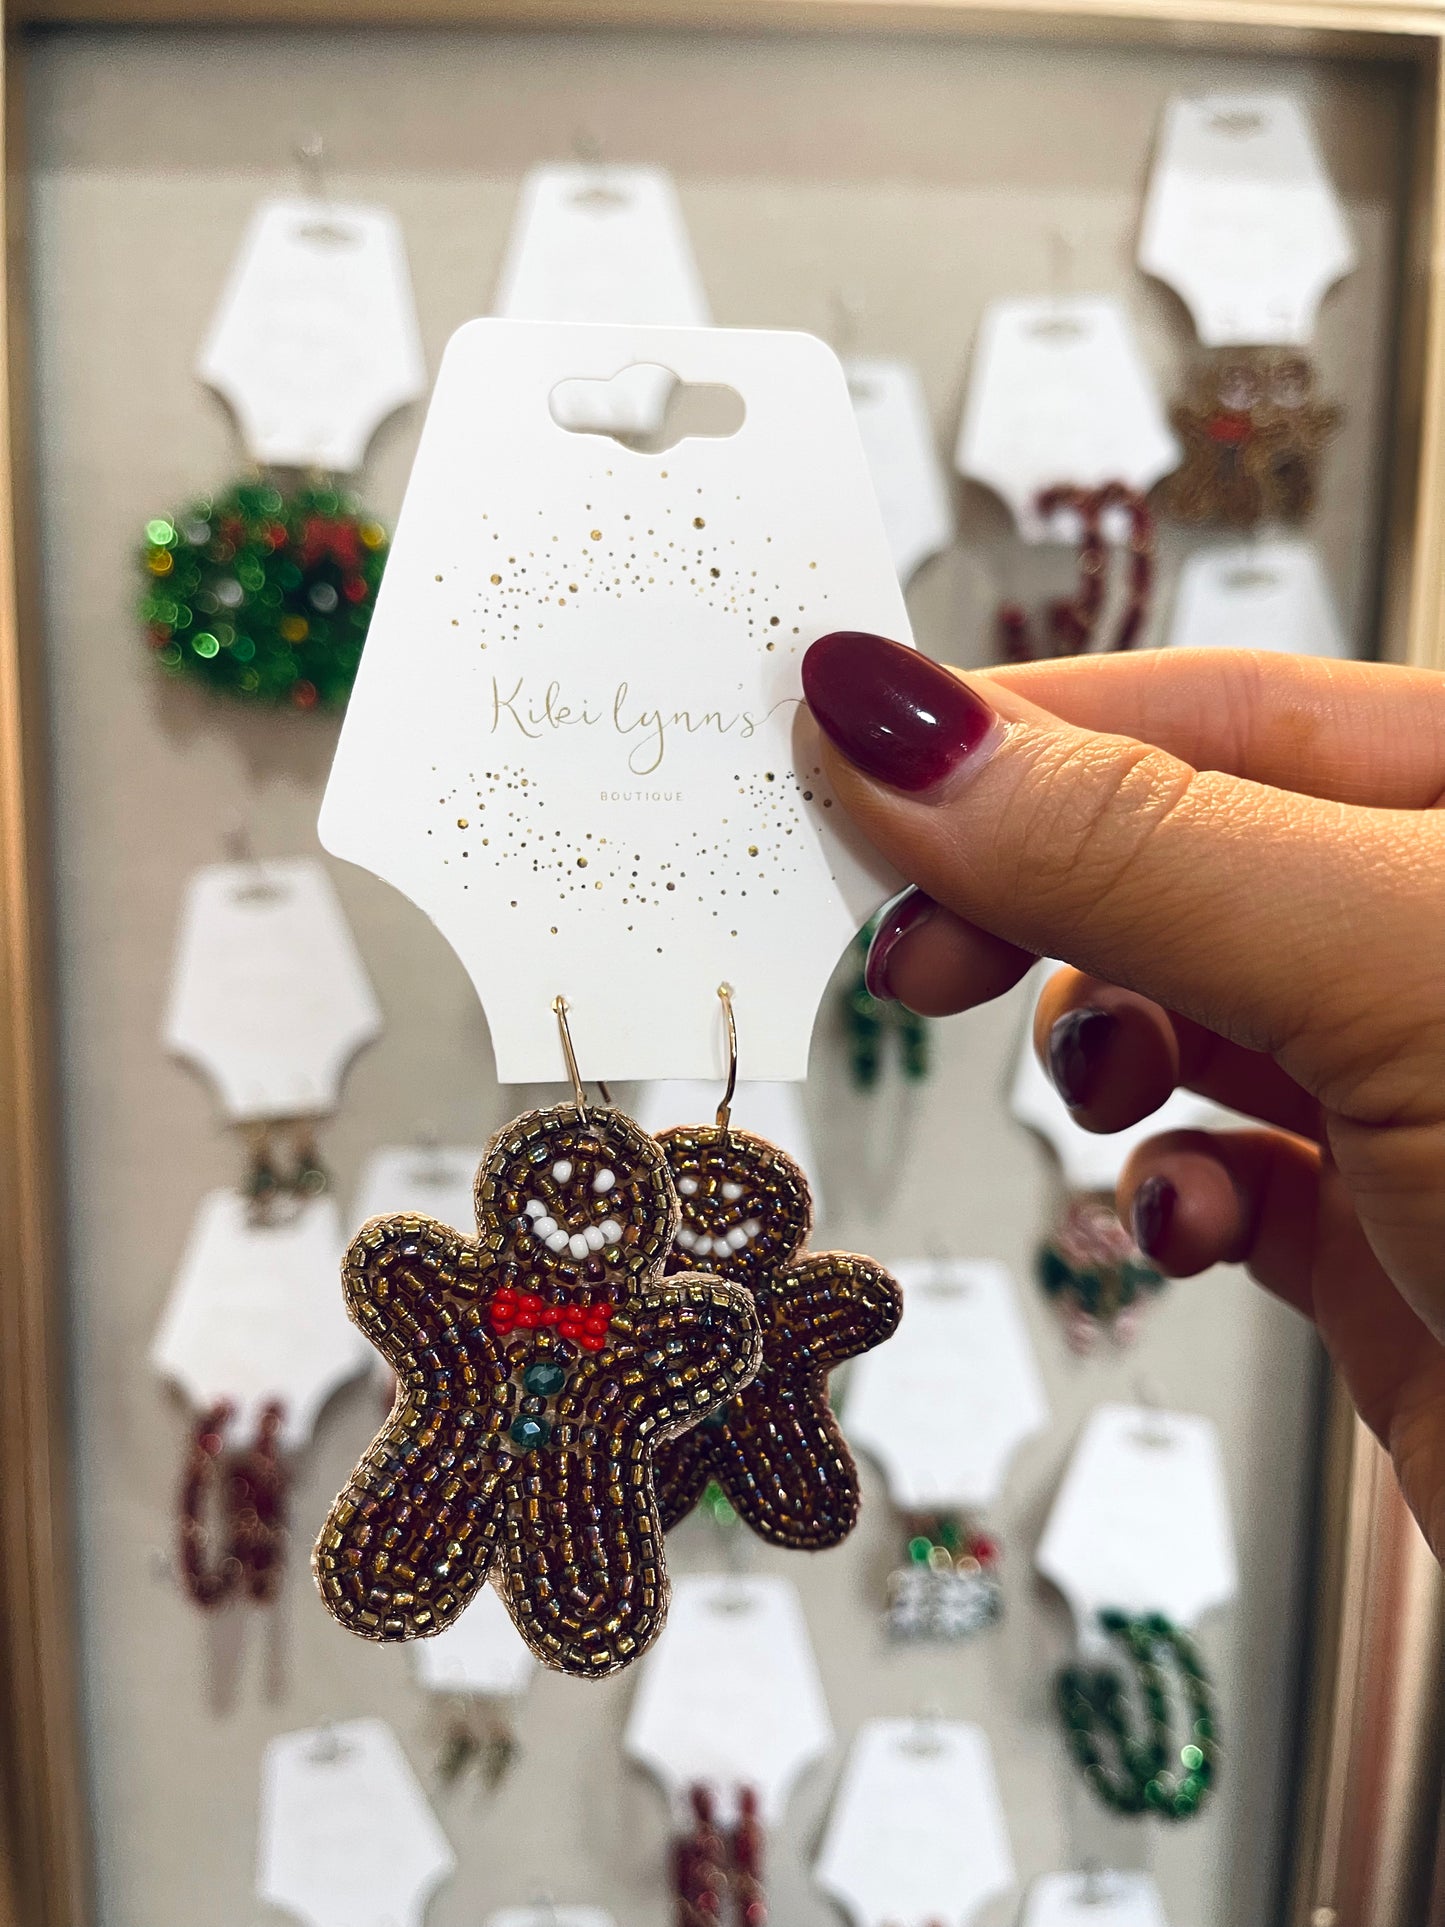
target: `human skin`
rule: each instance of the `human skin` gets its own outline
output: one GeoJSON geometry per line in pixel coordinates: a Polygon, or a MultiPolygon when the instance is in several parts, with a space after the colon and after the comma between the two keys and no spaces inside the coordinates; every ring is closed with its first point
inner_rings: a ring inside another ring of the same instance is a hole
{"type": "Polygon", "coordinates": [[[1177,1277],[1229,1260],[1315,1323],[1361,1415],[1391,1454],[1402,1489],[1437,1557],[1445,1556],[1445,810],[1445,677],[1409,669],[1246,652],[1162,651],[958,674],[883,639],[846,631],[811,645],[803,684],[834,793],[866,836],[916,888],[886,917],[869,958],[870,987],[927,1016],[953,1013],[999,996],[1042,954],[1069,960],[1039,1002],[1034,1043],[1079,1124],[1108,1132],[1146,1118],[1180,1085],[1258,1121],[1258,1129],[1160,1134],[1133,1152],[1120,1182],[1117,1201],[1152,1260],[1177,1277]]]}

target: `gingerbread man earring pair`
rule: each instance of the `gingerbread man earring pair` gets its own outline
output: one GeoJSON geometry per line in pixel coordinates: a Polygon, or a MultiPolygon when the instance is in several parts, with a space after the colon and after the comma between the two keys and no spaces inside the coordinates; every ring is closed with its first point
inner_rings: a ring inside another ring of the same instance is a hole
{"type": "Polygon", "coordinates": [[[354,1239],[342,1272],[348,1313],[397,1372],[398,1391],[390,1417],[333,1506],[315,1547],[314,1567],[324,1603],[347,1629],[379,1641],[403,1640],[444,1631],[490,1578],[536,1656],[556,1669],[600,1678],[639,1657],[662,1628],[669,1593],[661,1532],[694,1502],[711,1472],[757,1531],[785,1546],[831,1546],[850,1529],[857,1512],[857,1478],[825,1399],[827,1370],[890,1332],[898,1317],[897,1286],[867,1259],[799,1256],[811,1219],[806,1186],[795,1164],[761,1140],[719,1127],[651,1138],[618,1111],[587,1106],[559,997],[556,1007],[576,1103],[521,1115],[493,1139],[476,1180],[477,1238],[410,1214],[373,1220],[354,1239]]]}

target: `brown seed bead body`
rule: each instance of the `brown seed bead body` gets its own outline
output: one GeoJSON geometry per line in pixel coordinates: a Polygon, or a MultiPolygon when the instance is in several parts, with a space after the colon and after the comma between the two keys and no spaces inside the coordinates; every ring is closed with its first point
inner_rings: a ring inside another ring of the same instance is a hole
{"type": "Polygon", "coordinates": [[[665,1282],[660,1275],[677,1221],[676,1197],[659,1146],[621,1113],[562,1107],[524,1115],[494,1138],[477,1178],[478,1239],[418,1217],[379,1218],[361,1230],[344,1263],[347,1310],[396,1371],[399,1391],[391,1416],[330,1512],[312,1560],[324,1603],[345,1627],[380,1641],[432,1635],[453,1622],[488,1577],[496,1585],[526,1642],[548,1666],[600,1678],[643,1652],[663,1625],[668,1590],[651,1461],[660,1442],[732,1397],[759,1364],[758,1324],[745,1292],[712,1276],[665,1282]]]}
{"type": "Polygon", "coordinates": [[[841,1543],[856,1522],[859,1500],[856,1468],[827,1400],[827,1376],[836,1365],[879,1344],[895,1330],[902,1309],[898,1285],[881,1265],[853,1254],[803,1252],[812,1222],[812,1196],[798,1164],[767,1141],[729,1127],[679,1127],[659,1136],[678,1189],[683,1218],[668,1266],[676,1274],[698,1266],[746,1287],[752,1294],[762,1330],[762,1365],[756,1377],[718,1415],[667,1443],[658,1453],[656,1473],[664,1526],[669,1529],[695,1505],[710,1479],[716,1479],[742,1518],[766,1541],[792,1549],[819,1550],[841,1543]]]}

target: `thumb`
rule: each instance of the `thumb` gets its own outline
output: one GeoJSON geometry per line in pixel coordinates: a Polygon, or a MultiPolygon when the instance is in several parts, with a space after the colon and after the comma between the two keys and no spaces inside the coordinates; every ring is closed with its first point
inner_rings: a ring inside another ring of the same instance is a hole
{"type": "Polygon", "coordinates": [[[1275,1053],[1308,1089],[1336,1108],[1350,1109],[1347,1091],[1391,1058],[1393,1042],[1413,1056],[1420,1043],[1420,1012],[1435,1007],[1427,986],[1394,981],[1384,997],[1378,971],[1427,971],[1445,948],[1445,911],[1432,884],[1445,844],[1440,814],[1355,808],[1192,766],[1148,743],[1073,727],[986,678],[970,682],[909,648],[859,632],[837,632],[813,643],[803,663],[803,693],[825,739],[822,755],[837,797],[870,841],[927,894],[969,922],[1034,953],[1060,956],[1091,974],[1141,993],[1247,1047],[1275,1053]]]}

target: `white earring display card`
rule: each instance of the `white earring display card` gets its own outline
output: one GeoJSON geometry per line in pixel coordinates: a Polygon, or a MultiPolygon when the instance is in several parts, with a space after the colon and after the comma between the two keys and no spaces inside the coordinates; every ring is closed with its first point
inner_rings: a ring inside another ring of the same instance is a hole
{"type": "Polygon", "coordinates": [[[1181,569],[1167,643],[1173,647],[1261,650],[1346,658],[1352,654],[1317,552],[1309,543],[1288,538],[1226,544],[1190,554],[1181,569]]]}
{"type": "Polygon", "coordinates": [[[640,323],[674,326],[706,326],[710,316],[674,184],[665,170],[581,162],[537,167],[525,178],[493,307],[501,318],[561,322],[640,323]]]}
{"type": "Polygon", "coordinates": [[[381,1033],[381,1013],[335,891],[322,865],[308,859],[206,866],[191,876],[184,902],[163,1035],[166,1046],[210,1077],[231,1122],[274,1121],[331,1113],[337,1106],[343,1074],[357,1052],[381,1033]]]}
{"type": "Polygon", "coordinates": [[[1169,1927],[1157,1885],[1148,1874],[1131,1871],[1100,1870],[1087,1872],[1061,1872],[1044,1875],[1031,1886],[1026,1900],[1019,1927],[1169,1927]]]}
{"type": "Polygon", "coordinates": [[[421,1927],[430,1898],[455,1869],[454,1854],[393,1731],[383,1720],[358,1719],[277,1736],[268,1743],[262,1760],[256,1892],[259,1898],[309,1927],[421,1927]]]}
{"type": "Polygon", "coordinates": [[[485,1584],[455,1622],[437,1636],[414,1641],[411,1648],[418,1681],[429,1691],[455,1695],[518,1698],[527,1690],[538,1663],[520,1636],[498,1592],[485,1584]]]}
{"type": "Polygon", "coordinates": [[[1238,1586],[1236,1555],[1217,1430],[1209,1419],[1190,1414],[1113,1404],[1098,1406],[1084,1425],[1036,1552],[1036,1569],[1057,1587],[1073,1611],[1082,1647],[1090,1651],[1098,1641],[1097,1613],[1110,1608],[1132,1613],[1161,1612],[1183,1628],[1194,1627],[1207,1611],[1232,1599],[1238,1586]]]}
{"type": "Polygon", "coordinates": [[[918,372],[908,363],[890,359],[849,357],[844,364],[855,415],[899,578],[904,587],[927,560],[947,549],[954,539],[955,525],[948,481],[935,444],[932,422],[918,372]]]}
{"type": "Polygon", "coordinates": [[[507,1908],[487,1916],[483,1927],[616,1927],[612,1916],[600,1909],[589,1907],[560,1906],[545,1902],[533,1907],[507,1908]]]}
{"type": "Polygon", "coordinates": [[[1176,1089],[1155,1112],[1138,1123],[1112,1133],[1095,1133],[1077,1123],[1040,1062],[1033,1041],[1033,1012],[1050,977],[1064,966],[1046,959],[1036,969],[1027,987],[1026,1019],[1021,1032],[1009,1105],[1015,1120],[1037,1134],[1058,1158],[1062,1179],[1069,1190],[1113,1192],[1135,1147],[1165,1131],[1203,1129],[1230,1122],[1230,1114],[1189,1090],[1176,1089]]]}
{"type": "Polygon", "coordinates": [[[1138,250],[1139,267],[1173,287],[1188,307],[1204,346],[1308,344],[1324,295],[1356,265],[1353,241],[1303,108],[1290,94],[1224,94],[1172,99],[1166,109],[1144,211],[1138,250]]]}
{"type": "Polygon", "coordinates": [[[992,303],[982,317],[955,457],[958,472],[991,488],[1009,506],[1023,540],[1035,542],[1061,538],[1060,522],[1039,515],[1036,498],[1047,488],[1065,483],[1089,488],[1118,480],[1144,493],[1179,464],[1182,450],[1168,423],[1122,304],[1104,297],[1057,300],[1011,300],[992,303]]]}
{"type": "Polygon", "coordinates": [[[197,374],[231,406],[247,452],[256,463],[350,474],[361,466],[371,437],[387,416],[425,392],[425,373],[409,272],[399,222],[387,209],[307,199],[285,199],[262,202],[252,217],[199,359],[197,374]]]}
{"type": "MultiPolygon", "coordinates": [[[[534,168],[523,184],[493,312],[502,318],[563,322],[706,326],[710,316],[674,184],[667,173],[657,168],[581,163],[534,168]]],[[[575,430],[651,435],[661,426],[674,384],[670,371],[655,365],[639,365],[614,382],[585,396],[565,391],[552,402],[555,418],[575,430]]]]}
{"type": "Polygon", "coordinates": [[[360,1175],[350,1225],[354,1231],[374,1217],[398,1214],[414,1214],[436,1219],[470,1238],[476,1234],[474,1185],[485,1147],[418,1145],[383,1146],[370,1155],[360,1175]]]}
{"type": "Polygon", "coordinates": [[[625,1752],[660,1780],[679,1816],[685,1811],[690,1787],[701,1782],[717,1789],[724,1818],[731,1814],[739,1787],[753,1787],[766,1825],[779,1825],[798,1776],[831,1747],[833,1735],[799,1597],[791,1582],[778,1577],[690,1576],[675,1580],[667,1623],[654,1651],[646,1658],[624,1737],[625,1752]]]}
{"type": "Polygon", "coordinates": [[[152,1348],[151,1363],[160,1374],[178,1385],[198,1411],[228,1399],[234,1407],[238,1436],[253,1431],[265,1405],[276,1399],[283,1407],[282,1443],[297,1450],[309,1441],[319,1412],[334,1391],[365,1368],[372,1350],[344,1313],[340,1282],[343,1239],[335,1203],[326,1196],[303,1203],[292,1218],[268,1225],[251,1222],[246,1199],[231,1191],[215,1191],[203,1199],[152,1348]]]}
{"type": "Polygon", "coordinates": [[[909,640],[907,619],[837,358],[803,334],[566,326],[485,320],[462,327],[445,354],[321,812],[324,846],[390,881],[431,917],[463,962],[486,1009],[502,1082],[558,1081],[565,1073],[552,1000],[564,994],[584,1077],[721,1077],[726,1061],[718,984],[733,985],[744,1077],[801,1079],[815,1014],[838,955],[895,884],[835,808],[801,705],[800,658],[817,635],[846,624],[909,640]],[[747,411],[736,434],[687,439],[659,456],[558,426],[547,400],[560,381],[606,382],[637,361],[657,362],[686,383],[732,387],[747,411]]]}
{"type": "Polygon", "coordinates": [[[894,1337],[852,1364],[843,1419],[848,1437],[883,1468],[891,1500],[902,1510],[987,1508],[998,1499],[1013,1453],[1047,1424],[1050,1410],[1013,1280],[1005,1267],[991,1261],[909,1260],[889,1266],[903,1290],[905,1315],[894,1337]]]}
{"type": "Polygon", "coordinates": [[[872,1719],[859,1729],[834,1803],[816,1870],[816,1883],[838,1903],[855,1927],[888,1927],[889,1923],[936,1923],[938,1927],[971,1927],[987,1903],[1014,1887],[1016,1874],[988,1741],[981,1727],[953,1721],[872,1719]]]}

